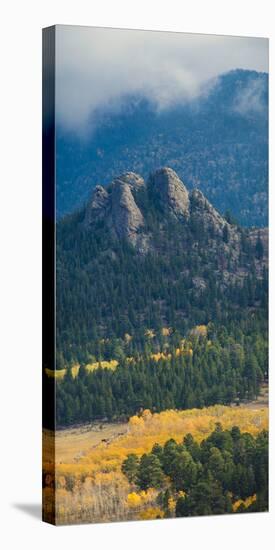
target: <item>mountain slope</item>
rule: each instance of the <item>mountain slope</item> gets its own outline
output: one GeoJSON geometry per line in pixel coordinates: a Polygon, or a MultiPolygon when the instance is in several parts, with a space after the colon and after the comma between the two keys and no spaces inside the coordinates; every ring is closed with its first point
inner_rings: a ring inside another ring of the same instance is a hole
{"type": "Polygon", "coordinates": [[[57,131],[57,210],[59,216],[71,211],[88,199],[89,190],[97,184],[107,185],[117,174],[132,170],[144,176],[166,164],[170,166],[183,178],[188,189],[199,188],[220,212],[231,210],[241,224],[249,226],[263,226],[267,225],[268,133],[267,111],[268,107],[268,78],[266,74],[253,71],[236,70],[221,76],[209,90],[197,100],[187,104],[178,105],[157,113],[154,105],[139,97],[124,97],[117,113],[99,116],[100,123],[97,130],[85,140],[57,131]]]}
{"type": "Polygon", "coordinates": [[[57,226],[57,367],[61,368],[73,362],[88,362],[91,357],[108,359],[119,356],[126,334],[131,338],[131,352],[144,351],[149,330],[159,333],[163,327],[169,327],[183,335],[193,326],[199,324],[241,322],[256,313],[264,313],[266,306],[267,231],[250,231],[231,224],[215,209],[199,190],[189,191],[172,168],[163,168],[150,175],[147,182],[132,172],[121,175],[106,188],[96,187],[85,208],[59,222],[57,226]]]}

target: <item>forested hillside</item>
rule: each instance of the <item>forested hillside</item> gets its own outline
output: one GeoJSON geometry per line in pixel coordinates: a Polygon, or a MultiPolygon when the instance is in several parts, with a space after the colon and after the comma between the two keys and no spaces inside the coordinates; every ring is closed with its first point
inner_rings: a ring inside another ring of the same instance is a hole
{"type": "MultiPolygon", "coordinates": [[[[201,332],[197,328],[189,334],[189,338],[177,344],[181,347],[175,347],[164,338],[168,344],[164,346],[164,353],[144,354],[129,358],[121,358],[116,368],[112,369],[101,366],[91,372],[83,366],[76,377],[72,376],[71,369],[67,369],[64,379],[57,382],[57,397],[56,420],[58,426],[84,423],[101,417],[109,420],[126,418],[145,408],[155,411],[170,409],[186,409],[217,404],[229,404],[235,401],[238,405],[242,400],[253,399],[258,395],[261,383],[267,378],[267,343],[266,324],[254,316],[251,321],[230,326],[227,331],[224,327],[208,326],[208,330],[201,332]]],[[[53,379],[49,379],[47,384],[54,384],[53,379]]]]}
{"type": "Polygon", "coordinates": [[[235,320],[240,321],[249,317],[254,311],[265,316],[267,300],[267,232],[261,230],[252,232],[234,225],[230,217],[223,219],[198,190],[188,194],[182,182],[171,169],[163,169],[152,175],[147,184],[142,184],[136,175],[131,173],[119,178],[102,194],[103,188],[97,187],[85,210],[58,222],[57,234],[57,369],[77,362],[88,363],[95,359],[120,358],[126,346],[126,354],[143,350],[148,340],[147,330],[153,329],[159,334],[163,327],[168,327],[184,336],[187,330],[196,325],[214,322],[225,324],[235,320]]]}
{"type": "Polygon", "coordinates": [[[85,209],[57,223],[57,368],[64,371],[57,385],[57,425],[85,422],[95,418],[124,418],[145,407],[157,411],[169,408],[184,409],[256,397],[267,372],[267,232],[263,230],[247,230],[236,225],[229,214],[224,219],[198,190],[190,193],[172,169],[164,168],[150,175],[147,182],[132,172],[118,177],[106,190],[98,185],[85,209]]]}

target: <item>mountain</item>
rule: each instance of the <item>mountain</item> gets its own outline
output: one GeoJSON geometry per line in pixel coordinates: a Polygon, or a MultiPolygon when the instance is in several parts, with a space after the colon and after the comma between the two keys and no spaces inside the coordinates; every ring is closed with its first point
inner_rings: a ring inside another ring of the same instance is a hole
{"type": "Polygon", "coordinates": [[[115,179],[113,183],[106,189],[97,185],[85,210],[84,225],[87,230],[95,228],[98,221],[103,221],[110,230],[113,237],[119,240],[124,239],[139,252],[144,254],[156,250],[156,244],[139,206],[140,200],[139,194],[147,195],[151,210],[157,206],[161,212],[176,222],[188,222],[192,216],[193,222],[203,226],[206,231],[211,231],[220,236],[227,230],[233,238],[233,233],[238,234],[232,226],[231,230],[227,221],[223,219],[199,190],[193,190],[190,194],[178,176],[171,168],[165,167],[150,175],[147,186],[141,177],[133,173],[126,173],[115,179]]]}
{"type": "Polygon", "coordinates": [[[223,214],[229,209],[241,225],[263,227],[267,225],[268,138],[268,74],[252,71],[236,70],[222,75],[207,86],[199,98],[161,110],[142,97],[123,97],[115,112],[99,113],[97,128],[83,139],[57,128],[57,213],[60,217],[83,205],[88,199],[91,188],[97,185],[105,186],[119,174],[132,171],[140,174],[141,178],[165,165],[172,167],[184,181],[187,189],[199,188],[211,203],[223,214]]]}
{"type": "Polygon", "coordinates": [[[151,173],[147,181],[133,172],[127,172],[116,178],[106,187],[96,186],[83,209],[58,221],[57,229],[57,367],[61,368],[75,362],[88,363],[91,357],[109,359],[124,353],[125,338],[131,340],[131,353],[142,352],[146,349],[148,330],[157,333],[166,327],[183,335],[195,325],[214,323],[224,325],[241,323],[265,312],[267,295],[267,233],[266,229],[250,230],[239,227],[219,213],[199,189],[189,191],[173,169],[165,167],[151,173]]]}

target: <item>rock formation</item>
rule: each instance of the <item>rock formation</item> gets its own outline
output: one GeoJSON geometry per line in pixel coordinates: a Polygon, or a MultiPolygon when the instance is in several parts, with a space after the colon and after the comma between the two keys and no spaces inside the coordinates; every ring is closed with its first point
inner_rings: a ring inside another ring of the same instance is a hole
{"type": "Polygon", "coordinates": [[[149,185],[152,194],[159,202],[165,213],[168,212],[178,219],[187,219],[189,216],[189,195],[187,189],[174,171],[170,168],[165,167],[158,170],[149,177],[149,185]]]}
{"type": "Polygon", "coordinates": [[[182,181],[171,168],[165,167],[151,174],[146,185],[142,177],[133,172],[128,172],[116,177],[107,188],[97,185],[94,190],[92,197],[86,208],[83,225],[87,230],[99,221],[103,221],[109,229],[113,237],[117,240],[126,240],[139,252],[143,254],[154,247],[151,235],[146,222],[146,214],[141,197],[145,198],[150,208],[160,210],[163,214],[163,223],[170,218],[179,223],[189,225],[191,229],[196,226],[198,232],[205,232],[214,238],[219,237],[225,249],[229,246],[233,246],[234,250],[233,255],[235,259],[239,253],[240,233],[236,226],[229,224],[218,212],[198,189],[194,189],[189,193],[182,181]],[[140,191],[145,192],[140,196],[140,191]]]}
{"type": "Polygon", "coordinates": [[[108,209],[110,202],[108,192],[102,186],[98,185],[94,188],[91,199],[87,206],[85,214],[85,218],[84,223],[87,228],[96,221],[103,219],[108,211],[108,209]]]}
{"type": "Polygon", "coordinates": [[[142,240],[141,230],[144,225],[144,219],[142,214],[136,203],[132,193],[130,185],[122,180],[117,179],[112,186],[111,201],[111,210],[110,215],[107,220],[107,224],[114,236],[120,239],[125,239],[135,247],[141,248],[142,240]]]}

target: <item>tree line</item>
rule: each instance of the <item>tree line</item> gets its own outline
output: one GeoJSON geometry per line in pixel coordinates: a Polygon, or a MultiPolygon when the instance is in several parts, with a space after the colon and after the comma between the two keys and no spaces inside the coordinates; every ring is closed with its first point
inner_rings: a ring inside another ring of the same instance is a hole
{"type": "Polygon", "coordinates": [[[173,439],[168,440],[163,446],[155,444],[150,453],[144,454],[140,457],[130,453],[122,465],[122,471],[134,489],[142,491],[154,488],[159,490],[157,501],[168,518],[173,514],[178,517],[216,514],[264,511],[268,510],[268,432],[263,430],[255,437],[248,433],[241,433],[239,428],[235,426],[230,430],[223,430],[222,425],[218,422],[213,432],[204,440],[200,443],[194,440],[192,434],[187,434],[179,444],[173,439]]]}
{"type": "MultiPolygon", "coordinates": [[[[149,352],[134,356],[130,362],[122,356],[115,370],[100,367],[89,373],[84,366],[80,366],[78,377],[73,378],[71,369],[67,369],[64,379],[56,382],[56,418],[57,426],[65,426],[87,422],[97,419],[126,419],[141,410],[147,408],[156,412],[167,409],[184,409],[208,406],[214,404],[228,404],[246,399],[253,399],[257,396],[261,384],[267,375],[267,351],[266,322],[255,317],[244,325],[234,326],[230,331],[223,327],[209,326],[207,335],[203,336],[190,334],[185,348],[190,351],[177,354],[178,347],[171,346],[157,362],[149,352]]],[[[47,384],[53,384],[53,380],[47,380],[47,384]]]]}

